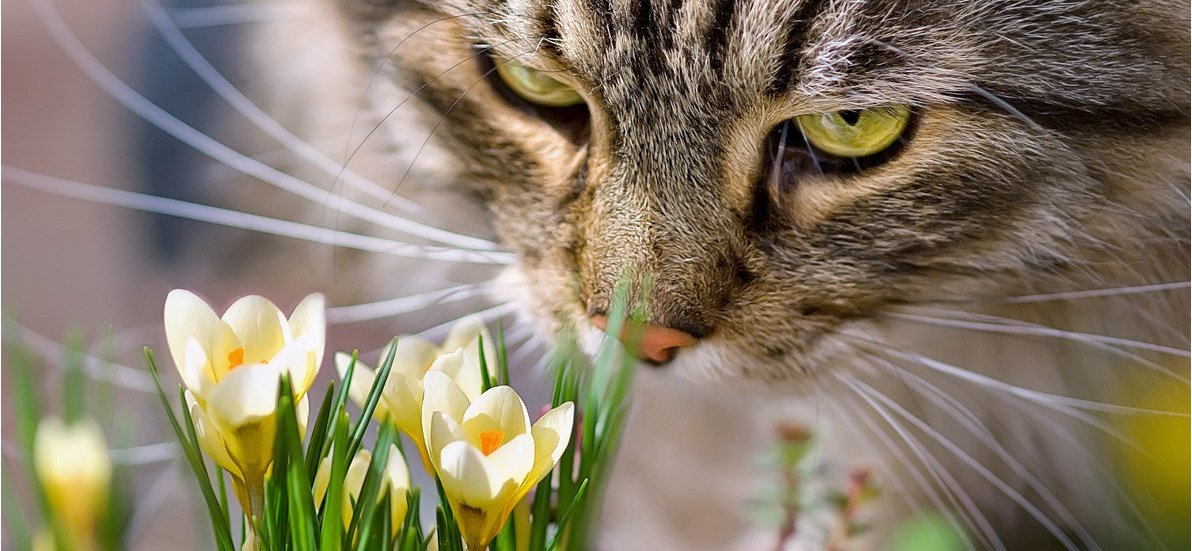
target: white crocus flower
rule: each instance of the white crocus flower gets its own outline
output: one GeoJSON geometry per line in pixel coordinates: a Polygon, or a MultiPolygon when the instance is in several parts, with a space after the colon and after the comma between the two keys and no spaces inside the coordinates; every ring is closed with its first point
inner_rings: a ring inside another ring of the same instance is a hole
{"type": "Polygon", "coordinates": [[[518,502],[555,467],[572,434],[574,405],[569,402],[547,412],[532,427],[524,403],[518,394],[509,386],[497,386],[486,391],[473,401],[454,380],[444,374],[431,371],[426,374],[424,382],[423,427],[428,452],[469,550],[483,549],[499,531],[518,502]]]}
{"type": "MultiPolygon", "coordinates": [[[[480,368],[479,343],[483,339],[485,359],[491,375],[497,357],[495,344],[482,319],[477,316],[468,316],[457,322],[442,345],[438,346],[425,339],[410,335],[398,337],[393,365],[373,416],[380,421],[389,420],[416,443],[425,468],[430,472],[432,467],[425,447],[421,416],[423,397],[423,377],[430,371],[440,372],[450,376],[470,399],[478,398],[483,389],[483,380],[480,368]]],[[[377,371],[357,360],[348,393],[358,405],[363,406],[377,376],[377,371]]],[[[336,369],[343,378],[351,361],[351,356],[340,352],[335,355],[336,369]]],[[[389,349],[388,345],[381,353],[381,359],[388,357],[389,349]]]]}
{"type": "MultiPolygon", "coordinates": [[[[411,482],[408,467],[396,445],[391,444],[388,457],[383,472],[383,482],[377,497],[379,503],[387,493],[390,497],[391,537],[395,537],[403,522],[408,509],[407,494],[411,487],[411,482]]],[[[343,487],[342,518],[345,528],[351,524],[354,503],[359,499],[373,455],[367,450],[361,449],[356,453],[346,472],[343,487]]],[[[316,504],[322,502],[329,486],[332,466],[332,457],[329,453],[320,463],[314,483],[314,496],[316,504]]]]}
{"type": "MultiPolygon", "coordinates": [[[[80,420],[68,426],[60,418],[50,417],[39,423],[34,440],[33,460],[50,509],[61,524],[63,535],[72,539],[72,547],[79,549],[97,549],[96,540],[97,522],[107,509],[112,471],[110,456],[104,437],[97,423],[91,419],[80,420]]],[[[52,537],[47,532],[43,540],[52,542],[52,537]]]]}
{"type": "Polygon", "coordinates": [[[167,297],[164,312],[166,334],[171,353],[186,387],[186,399],[200,444],[206,453],[232,476],[235,493],[246,511],[258,516],[263,504],[263,482],[272,460],[276,426],[276,397],[281,374],[288,373],[292,382],[300,432],[304,432],[309,412],[309,402],[305,395],[313,382],[322,360],[325,340],[324,300],[322,294],[312,294],[303,300],[288,319],[271,301],[259,296],[247,296],[237,301],[220,317],[204,301],[189,291],[175,289],[167,297]]]}

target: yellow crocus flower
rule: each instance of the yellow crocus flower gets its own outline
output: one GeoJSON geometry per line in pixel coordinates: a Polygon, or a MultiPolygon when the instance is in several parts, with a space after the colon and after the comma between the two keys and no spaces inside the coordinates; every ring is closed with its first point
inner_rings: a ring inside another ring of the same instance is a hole
{"type": "Polygon", "coordinates": [[[201,447],[214,461],[231,475],[235,492],[245,510],[258,515],[263,504],[264,477],[271,464],[276,430],[276,397],[281,375],[288,372],[292,382],[299,428],[303,433],[309,413],[309,402],[305,395],[313,382],[322,360],[325,340],[324,300],[321,294],[312,294],[303,300],[288,319],[273,303],[260,296],[247,296],[237,301],[220,317],[204,301],[189,291],[175,289],[167,297],[164,312],[166,334],[171,353],[186,387],[186,399],[201,447]]]}
{"type": "Polygon", "coordinates": [[[428,452],[468,548],[474,550],[483,549],[497,534],[518,502],[554,468],[571,436],[574,414],[573,404],[569,402],[547,412],[531,426],[526,408],[520,396],[509,386],[493,387],[472,401],[453,379],[442,373],[431,371],[424,378],[423,427],[428,452]]]}
{"type": "MultiPolygon", "coordinates": [[[[480,368],[479,341],[483,339],[486,360],[491,371],[496,359],[495,344],[482,319],[477,316],[468,316],[457,322],[442,345],[438,346],[425,339],[410,335],[398,337],[394,362],[374,414],[378,421],[389,420],[416,443],[425,468],[432,473],[432,467],[425,447],[421,416],[423,397],[423,377],[430,371],[442,372],[453,378],[468,397],[475,400],[484,388],[480,368]]],[[[348,394],[359,405],[363,406],[377,376],[377,371],[357,360],[348,394]]],[[[335,360],[337,369],[342,379],[351,361],[351,355],[336,353],[335,360]]],[[[388,345],[381,353],[381,358],[387,357],[389,350],[388,345]]]]}
{"type": "MultiPolygon", "coordinates": [[[[72,539],[72,548],[84,550],[96,549],[96,528],[107,507],[112,470],[108,448],[98,424],[93,419],[84,419],[67,426],[60,418],[50,417],[40,422],[35,436],[33,452],[35,467],[51,511],[61,524],[62,534],[72,539]]],[[[42,540],[53,539],[42,536],[42,540]]]]}
{"type": "MultiPolygon", "coordinates": [[[[377,497],[378,503],[387,493],[390,497],[390,511],[392,532],[391,536],[395,536],[405,517],[408,509],[407,494],[411,487],[409,470],[397,446],[390,443],[389,454],[383,472],[383,483],[377,497]]],[[[343,522],[345,527],[350,525],[353,514],[353,505],[359,498],[372,458],[371,452],[361,449],[354,456],[345,474],[342,513],[343,522]]],[[[314,497],[316,503],[322,503],[330,482],[332,459],[330,455],[322,460],[318,469],[314,483],[314,497]]]]}

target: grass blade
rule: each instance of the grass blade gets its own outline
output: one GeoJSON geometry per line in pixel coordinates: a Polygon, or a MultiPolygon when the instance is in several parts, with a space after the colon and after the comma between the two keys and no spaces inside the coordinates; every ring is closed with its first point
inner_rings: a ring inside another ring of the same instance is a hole
{"type": "MultiPolygon", "coordinates": [[[[220,551],[236,551],[232,540],[227,516],[223,512],[211,487],[203,458],[197,446],[192,447],[172,408],[161,384],[159,372],[152,350],[145,346],[143,350],[161,402],[172,428],[194,473],[208,510],[211,519],[216,542],[220,551]]],[[[188,427],[193,433],[193,423],[185,406],[182,410],[188,427]]]]}
{"type": "Polygon", "coordinates": [[[350,459],[347,455],[349,417],[342,407],[337,410],[336,420],[333,426],[331,450],[332,454],[331,473],[322,508],[322,520],[319,549],[323,551],[339,551],[342,547],[344,539],[344,530],[342,518],[343,496],[343,485],[350,459]]]}
{"type": "MultiPolygon", "coordinates": [[[[362,440],[385,387],[387,379],[393,365],[397,348],[397,338],[393,338],[388,345],[388,353],[383,361],[369,394],[368,398],[355,427],[349,449],[349,456],[353,456],[360,447],[362,440]]],[[[348,388],[350,384],[345,383],[344,388],[348,388]]]]}
{"type": "Polygon", "coordinates": [[[335,400],[335,382],[331,381],[324,395],[316,417],[316,421],[308,433],[310,437],[306,453],[306,469],[310,476],[310,483],[313,484],[317,469],[323,457],[323,444],[328,434],[328,427],[335,400]]]}

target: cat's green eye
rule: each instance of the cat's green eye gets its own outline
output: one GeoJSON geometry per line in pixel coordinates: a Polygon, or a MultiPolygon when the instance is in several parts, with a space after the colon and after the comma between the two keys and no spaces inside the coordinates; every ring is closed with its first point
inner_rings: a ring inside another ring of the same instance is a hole
{"type": "Polygon", "coordinates": [[[906,129],[911,117],[911,110],[909,106],[897,105],[861,110],[844,110],[826,114],[815,114],[803,115],[796,118],[797,124],[808,143],[822,151],[836,156],[858,158],[876,154],[884,150],[896,142],[906,129]]]}
{"type": "Polygon", "coordinates": [[[565,107],[580,104],[585,100],[571,87],[541,71],[509,61],[497,61],[496,70],[505,84],[517,95],[531,102],[541,105],[553,107],[565,107]]]}

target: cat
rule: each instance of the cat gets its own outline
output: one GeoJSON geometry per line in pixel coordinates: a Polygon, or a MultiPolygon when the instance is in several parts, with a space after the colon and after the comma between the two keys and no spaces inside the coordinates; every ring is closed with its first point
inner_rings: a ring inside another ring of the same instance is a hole
{"type": "MultiPolygon", "coordinates": [[[[636,402],[596,546],[601,549],[823,548],[824,527],[802,520],[788,542],[742,513],[769,478],[751,459],[773,442],[775,424],[796,422],[816,433],[817,453],[831,476],[868,468],[884,495],[866,518],[871,528],[845,548],[884,549],[901,522],[934,511],[946,515],[972,549],[1114,549],[1170,545],[1150,525],[1155,511],[1113,473],[1120,419],[1144,416],[1186,419],[1186,405],[1154,405],[1155,388],[1187,393],[1189,230],[1189,16],[1187,4],[1166,1],[1048,0],[1018,1],[675,0],[664,2],[581,0],[291,0],[307,17],[265,22],[247,37],[256,86],[269,113],[306,141],[345,136],[364,145],[347,164],[385,184],[373,189],[357,173],[295,168],[291,175],[338,184],[316,208],[342,231],[370,235],[392,220],[352,206],[371,201],[387,213],[408,196],[451,234],[416,226],[408,256],[432,256],[425,265],[375,254],[339,259],[350,285],[396,296],[410,292],[392,274],[417,274],[422,285],[445,279],[484,281],[500,269],[490,288],[545,340],[570,331],[589,343],[599,338],[614,286],[629,269],[651,286],[642,299],[657,342],[639,379],[636,402]]],[[[248,191],[239,200],[281,213],[304,206],[248,191]]]]}
{"type": "Polygon", "coordinates": [[[690,337],[654,357],[662,364],[644,378],[598,548],[718,549],[774,546],[741,512],[760,476],[748,458],[764,447],[774,418],[800,418],[822,434],[823,454],[839,464],[874,469],[889,493],[883,520],[859,547],[884,548],[896,519],[931,509],[949,513],[974,549],[1112,549],[1132,545],[1126,533],[1146,523],[1119,503],[1103,432],[1126,388],[1173,386],[1186,393],[1188,314],[1187,288],[1135,294],[1125,287],[1186,280],[1188,272],[1188,8],[1184,3],[1042,0],[1029,2],[722,0],[678,0],[670,2],[339,0],[334,10],[377,110],[407,103],[389,136],[409,163],[434,163],[450,174],[393,174],[397,181],[449,182],[486,207],[494,236],[517,256],[495,287],[548,338],[565,329],[595,338],[618,277],[633,268],[649,281],[648,322],[690,337]],[[897,134],[882,147],[834,154],[830,135],[842,121],[897,134]]]}

